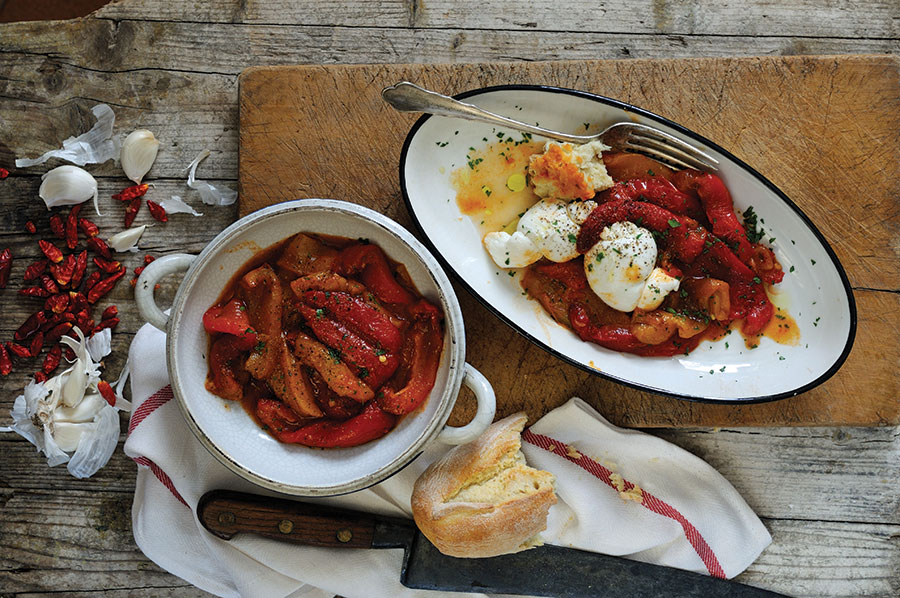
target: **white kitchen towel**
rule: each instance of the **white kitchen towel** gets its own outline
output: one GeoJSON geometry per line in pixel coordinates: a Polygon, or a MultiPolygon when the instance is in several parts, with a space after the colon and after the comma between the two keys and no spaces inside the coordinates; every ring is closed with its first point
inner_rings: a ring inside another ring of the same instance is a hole
{"type": "MultiPolygon", "coordinates": [[[[699,458],[655,436],[612,426],[583,401],[574,398],[536,422],[523,435],[523,451],[531,465],[555,473],[559,501],[551,510],[544,542],[606,553],[728,578],[742,572],[772,540],[764,526],[728,481],[699,458]]],[[[165,364],[165,334],[146,324],[137,334],[130,349],[133,408],[125,450],[139,465],[132,515],[135,540],[146,556],[165,569],[207,591],[227,597],[334,596],[396,597],[435,596],[432,592],[410,590],[399,584],[402,550],[325,549],[299,546],[244,534],[225,542],[211,535],[198,522],[193,512],[202,494],[213,489],[230,489],[271,495],[225,469],[193,436],[172,396],[165,364]]],[[[398,474],[370,489],[340,497],[307,500],[382,514],[410,517],[409,499],[413,483],[426,466],[450,448],[436,442],[398,474]]]]}

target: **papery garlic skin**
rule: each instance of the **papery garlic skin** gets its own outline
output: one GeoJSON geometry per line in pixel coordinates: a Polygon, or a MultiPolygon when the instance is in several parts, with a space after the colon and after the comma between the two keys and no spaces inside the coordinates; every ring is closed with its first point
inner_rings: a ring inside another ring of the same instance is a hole
{"type": "Polygon", "coordinates": [[[122,167],[127,177],[137,184],[141,184],[143,178],[149,171],[155,161],[160,143],[151,131],[144,129],[138,129],[129,134],[123,142],[120,157],[122,167]]]}
{"type": "Polygon", "coordinates": [[[115,408],[100,396],[97,386],[100,381],[100,359],[109,354],[109,335],[106,329],[94,337],[101,337],[94,342],[86,341],[79,328],[73,327],[79,339],[64,337],[60,341],[73,348],[76,358],[70,368],[42,383],[32,381],[24,388],[24,393],[16,398],[11,413],[13,424],[5,431],[14,431],[27,439],[46,455],[49,467],[67,463],[67,470],[76,478],[89,477],[106,464],[115,449],[120,431],[118,409],[130,409],[128,402],[117,397],[115,408]],[[78,391],[73,386],[79,381],[84,385],[78,391]]]}
{"type": "Polygon", "coordinates": [[[100,214],[97,202],[98,198],[98,185],[96,179],[89,173],[80,167],[69,165],[63,165],[49,171],[42,176],[42,183],[39,189],[39,195],[44,201],[48,209],[59,206],[80,204],[92,198],[94,199],[95,210],[100,214]]]}
{"type": "Polygon", "coordinates": [[[80,166],[91,163],[102,163],[112,159],[119,159],[120,145],[117,137],[113,138],[115,115],[111,108],[106,104],[99,104],[92,107],[92,112],[97,120],[93,127],[88,131],[76,137],[70,137],[63,141],[63,148],[52,150],[35,159],[22,158],[15,161],[16,168],[23,168],[41,164],[52,158],[57,158],[68,161],[80,166]]]}

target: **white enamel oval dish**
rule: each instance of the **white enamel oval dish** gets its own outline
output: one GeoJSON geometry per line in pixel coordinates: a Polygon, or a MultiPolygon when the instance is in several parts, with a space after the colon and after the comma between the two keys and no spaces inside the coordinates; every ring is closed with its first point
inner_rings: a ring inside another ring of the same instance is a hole
{"type": "MultiPolygon", "coordinates": [[[[793,396],[819,385],[837,372],[851,350],[856,330],[856,307],[847,277],[830,246],[804,213],[767,179],[716,144],[668,120],[628,104],[582,92],[551,87],[507,86],[470,91],[455,97],[490,111],[563,132],[583,132],[585,122],[598,131],[615,122],[630,121],[652,125],[679,137],[716,157],[720,163],[719,176],[724,180],[740,212],[752,205],[763,222],[770,244],[787,274],[772,299],[795,319],[801,332],[798,345],[781,345],[764,336],[756,349],[748,349],[737,332],[717,342],[705,341],[687,356],[649,358],[616,352],[580,340],[574,333],[553,321],[535,302],[523,295],[518,276],[512,278],[494,264],[483,247],[478,227],[458,209],[450,173],[465,164],[469,148],[484,148],[500,129],[485,124],[439,116],[424,116],[415,123],[404,144],[400,165],[401,185],[405,201],[423,236],[444,265],[490,310],[525,337],[556,356],[587,371],[642,390],[693,400],[728,403],[769,401],[793,396]]],[[[519,133],[504,131],[518,139],[519,133]]]]}

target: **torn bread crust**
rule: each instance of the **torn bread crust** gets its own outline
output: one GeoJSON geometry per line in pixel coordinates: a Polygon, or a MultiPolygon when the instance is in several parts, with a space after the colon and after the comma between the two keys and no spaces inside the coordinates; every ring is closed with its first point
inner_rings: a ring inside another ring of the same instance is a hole
{"type": "Polygon", "coordinates": [[[528,467],[520,450],[520,435],[527,419],[524,414],[516,414],[494,424],[480,437],[471,443],[453,449],[427,469],[417,481],[413,489],[412,508],[416,523],[429,540],[444,554],[460,557],[484,557],[520,551],[541,544],[538,533],[545,529],[549,507],[556,502],[553,474],[528,467]]]}

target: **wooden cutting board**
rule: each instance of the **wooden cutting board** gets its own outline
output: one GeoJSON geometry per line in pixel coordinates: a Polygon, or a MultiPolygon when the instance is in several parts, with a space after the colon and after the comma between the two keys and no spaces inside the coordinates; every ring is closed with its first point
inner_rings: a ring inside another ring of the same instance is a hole
{"type": "MultiPolygon", "coordinates": [[[[888,56],[843,56],[416,65],[297,66],[249,68],[240,77],[240,215],[272,204],[298,198],[334,198],[360,203],[382,212],[416,233],[400,196],[397,164],[403,141],[417,115],[395,113],[380,98],[381,88],[404,79],[449,94],[500,83],[543,84],[574,88],[609,96],[658,113],[709,137],[766,175],[802,208],[825,235],[847,270],[858,305],[858,330],[853,350],[842,369],[828,382],[800,396],[766,404],[734,406],[693,403],[637,391],[602,379],[563,363],[513,332],[458,285],[457,291],[466,321],[467,360],[486,375],[497,391],[498,417],[524,409],[532,421],[575,395],[584,398],[615,424],[633,427],[824,425],[883,425],[900,423],[900,332],[900,96],[900,59],[888,56]]],[[[465,393],[453,414],[453,423],[462,423],[473,411],[473,401],[465,393]]]]}

